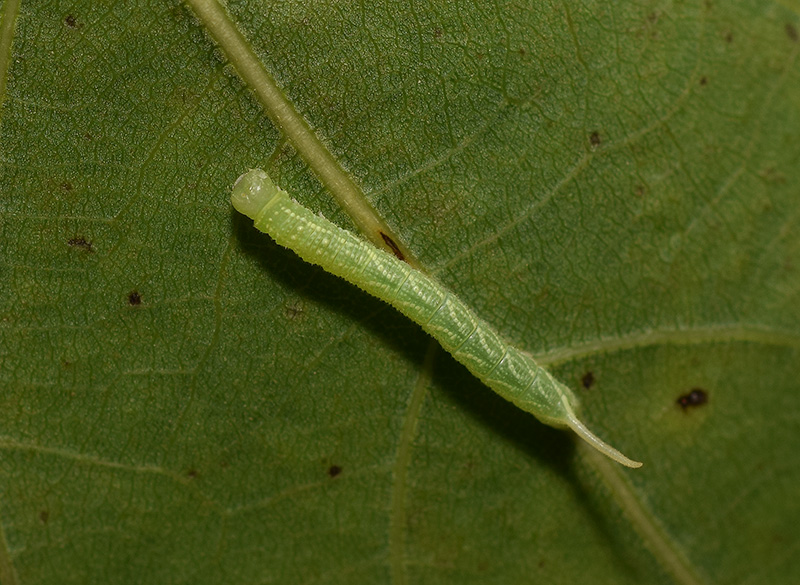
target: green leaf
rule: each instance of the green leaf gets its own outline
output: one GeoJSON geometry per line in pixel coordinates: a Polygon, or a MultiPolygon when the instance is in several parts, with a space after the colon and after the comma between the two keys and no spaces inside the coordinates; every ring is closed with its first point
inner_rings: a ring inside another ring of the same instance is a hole
{"type": "MultiPolygon", "coordinates": [[[[502,4],[483,2],[283,3],[229,0],[221,22],[203,19],[181,2],[4,1],[0,6],[0,583],[125,583],[577,583],[791,583],[800,578],[800,375],[800,10],[796,2],[502,4]],[[261,166],[302,203],[380,243],[373,226],[384,226],[420,267],[442,280],[513,343],[533,353],[580,396],[590,428],[645,467],[625,471],[493,395],[411,323],[384,305],[280,248],[229,207],[230,186],[243,170],[261,166]],[[238,33],[292,110],[284,117],[266,105],[218,35],[220,22],[238,33]],[[306,127],[317,148],[311,156],[288,123],[306,127]],[[342,203],[339,177],[353,182],[342,203]]],[[[210,0],[191,0],[198,15],[210,0]]]]}

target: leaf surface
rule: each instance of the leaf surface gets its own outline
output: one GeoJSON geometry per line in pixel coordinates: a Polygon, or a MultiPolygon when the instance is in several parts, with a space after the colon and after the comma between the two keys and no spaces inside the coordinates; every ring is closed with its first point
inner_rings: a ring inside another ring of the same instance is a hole
{"type": "Polygon", "coordinates": [[[800,54],[798,6],[791,2],[678,2],[523,4],[476,2],[282,3],[230,0],[224,14],[330,158],[309,157],[236,71],[242,63],[222,50],[211,26],[181,2],[4,1],[0,6],[0,454],[0,583],[286,583],[501,584],[530,582],[634,584],[789,583],[800,577],[800,375],[800,54]],[[358,195],[426,271],[440,279],[513,343],[531,352],[579,394],[589,427],[646,466],[633,472],[616,467],[493,395],[415,326],[390,308],[281,249],[231,209],[227,198],[236,176],[260,166],[297,199],[349,230],[362,225],[351,203],[337,203],[322,176],[335,167],[352,179],[358,195]]]}

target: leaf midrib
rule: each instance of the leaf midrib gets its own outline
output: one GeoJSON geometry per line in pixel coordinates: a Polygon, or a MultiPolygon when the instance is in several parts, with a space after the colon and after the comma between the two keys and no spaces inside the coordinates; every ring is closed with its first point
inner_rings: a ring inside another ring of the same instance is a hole
{"type": "Polygon", "coordinates": [[[335,197],[342,208],[352,219],[361,233],[380,248],[393,252],[387,245],[384,235],[391,239],[401,251],[407,262],[416,268],[421,268],[414,256],[398,234],[394,232],[367,199],[363,191],[345,170],[339,161],[324,144],[278,85],[243,34],[222,6],[215,0],[186,0],[233,66],[244,83],[252,90],[269,117],[309,166],[326,189],[335,197]]]}

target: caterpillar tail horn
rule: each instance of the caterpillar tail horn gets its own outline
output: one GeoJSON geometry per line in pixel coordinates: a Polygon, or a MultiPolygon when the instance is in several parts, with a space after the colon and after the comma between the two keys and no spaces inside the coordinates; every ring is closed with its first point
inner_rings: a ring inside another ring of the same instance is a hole
{"type": "Polygon", "coordinates": [[[642,462],[635,461],[627,457],[592,433],[571,411],[567,416],[566,425],[591,446],[598,451],[613,460],[625,466],[632,468],[638,468],[642,466],[642,462]]]}

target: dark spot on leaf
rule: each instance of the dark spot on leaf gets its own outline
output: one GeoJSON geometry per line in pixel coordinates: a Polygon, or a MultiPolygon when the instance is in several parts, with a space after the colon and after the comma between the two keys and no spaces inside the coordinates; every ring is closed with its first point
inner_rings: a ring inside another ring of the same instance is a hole
{"type": "MultiPolygon", "coordinates": [[[[172,17],[176,20],[181,21],[186,20],[188,16],[190,16],[190,10],[184,3],[175,3],[170,10],[172,17]]],[[[192,12],[191,16],[193,16],[192,12]]]]}
{"type": "Polygon", "coordinates": [[[72,368],[73,363],[67,360],[62,360],[62,367],[65,369],[69,369],[71,366],[72,368]]]}
{"type": "Polygon", "coordinates": [[[433,34],[434,38],[438,39],[441,38],[441,37],[443,33],[442,29],[437,27],[433,30],[433,34]]]}
{"type": "Polygon", "coordinates": [[[142,298],[139,292],[134,290],[128,294],[128,301],[129,305],[134,306],[139,306],[142,302],[142,298]]]}
{"type": "Polygon", "coordinates": [[[785,31],[788,37],[791,41],[796,42],[800,39],[797,28],[791,23],[787,23],[785,26],[785,31]]]}
{"type": "Polygon", "coordinates": [[[73,190],[73,185],[69,182],[65,181],[59,185],[60,189],[65,192],[69,192],[73,190]]]}
{"type": "Polygon", "coordinates": [[[732,43],[734,38],[733,34],[732,32],[728,32],[725,36],[724,38],[725,42],[730,43],[732,43]]]}
{"type": "Polygon", "coordinates": [[[601,137],[598,131],[593,131],[590,135],[590,143],[593,148],[597,148],[601,143],[601,137]]]}
{"type": "Polygon", "coordinates": [[[192,479],[196,479],[199,475],[199,473],[196,469],[192,468],[190,468],[187,472],[187,476],[192,479]]]}
{"type": "Polygon", "coordinates": [[[635,195],[638,197],[642,197],[645,193],[646,189],[644,185],[638,184],[640,185],[637,185],[634,191],[635,195]]]}
{"type": "Polygon", "coordinates": [[[303,317],[305,311],[303,305],[300,301],[291,301],[284,305],[284,312],[286,316],[290,320],[296,320],[303,317]]]}
{"type": "Polygon", "coordinates": [[[705,405],[708,401],[708,395],[706,391],[700,388],[692,388],[690,392],[681,396],[677,399],[677,403],[685,412],[687,408],[705,405]]]}
{"type": "Polygon", "coordinates": [[[43,524],[47,524],[49,519],[49,511],[45,510],[41,510],[39,514],[39,518],[40,520],[43,524]]]}
{"type": "Polygon", "coordinates": [[[521,48],[518,50],[520,55],[523,57],[526,55],[526,50],[523,48],[521,48]]]}
{"type": "Polygon", "coordinates": [[[78,23],[76,18],[74,15],[70,14],[64,18],[64,24],[69,27],[72,28],[80,28],[82,25],[78,23]]]}
{"type": "Polygon", "coordinates": [[[77,236],[70,239],[67,242],[69,246],[77,248],[89,253],[94,253],[92,243],[82,236],[77,236]]]}
{"type": "Polygon", "coordinates": [[[393,239],[381,231],[380,234],[382,238],[387,245],[392,251],[397,258],[402,261],[405,261],[405,257],[393,239]]]}
{"type": "MultiPolygon", "coordinates": [[[[198,97],[191,89],[184,86],[178,86],[173,90],[172,95],[175,101],[186,107],[191,107],[198,97]]],[[[202,161],[196,161],[194,165],[201,165],[202,161]]]]}
{"type": "Polygon", "coordinates": [[[538,563],[538,568],[540,568],[540,569],[544,567],[546,563],[545,559],[540,559],[538,563]]]}
{"type": "Polygon", "coordinates": [[[334,477],[338,476],[342,472],[342,468],[340,466],[336,465],[331,465],[328,470],[328,475],[333,478],[334,477]]]}
{"type": "Polygon", "coordinates": [[[708,81],[707,77],[704,76],[700,78],[699,82],[701,86],[703,86],[707,85],[708,81]]]}
{"type": "Polygon", "coordinates": [[[595,382],[595,378],[593,372],[589,371],[584,374],[581,379],[582,384],[585,389],[589,389],[593,386],[595,382]]]}

